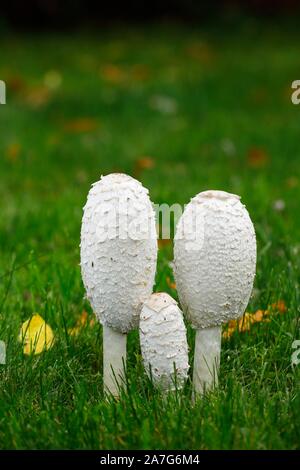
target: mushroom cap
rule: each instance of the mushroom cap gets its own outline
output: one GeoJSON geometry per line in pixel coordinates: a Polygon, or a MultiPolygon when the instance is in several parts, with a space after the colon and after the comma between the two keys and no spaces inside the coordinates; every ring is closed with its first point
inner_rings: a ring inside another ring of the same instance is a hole
{"type": "Polygon", "coordinates": [[[82,277],[87,296],[96,315],[100,322],[120,333],[125,333],[138,326],[140,313],[143,302],[148,298],[152,291],[155,276],[157,255],[157,240],[154,211],[146,189],[136,179],[124,174],[109,174],[93,184],[89,192],[82,219],[80,252],[82,277]]]}
{"type": "Polygon", "coordinates": [[[143,359],[147,374],[157,386],[164,390],[171,390],[175,388],[175,383],[179,389],[186,380],[189,367],[188,360],[188,348],[186,334],[186,330],[183,319],[182,313],[178,306],[176,301],[166,293],[155,293],[150,296],[143,306],[140,321],[140,342],[143,359]]]}
{"type": "Polygon", "coordinates": [[[247,210],[238,196],[221,191],[205,191],[192,198],[181,217],[177,226],[174,245],[174,271],[180,302],[187,316],[193,327],[198,329],[216,326],[241,316],[244,312],[249,300],[253,286],[256,264],[256,240],[254,228],[247,210]]]}

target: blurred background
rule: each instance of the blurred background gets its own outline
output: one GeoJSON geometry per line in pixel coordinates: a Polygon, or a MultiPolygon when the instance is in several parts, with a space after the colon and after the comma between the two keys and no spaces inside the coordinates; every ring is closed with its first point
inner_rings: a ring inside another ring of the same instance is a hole
{"type": "MultiPolygon", "coordinates": [[[[103,174],[115,171],[126,172],[141,180],[149,189],[154,203],[185,203],[197,192],[210,188],[222,189],[240,194],[249,208],[261,237],[266,240],[274,235],[274,226],[278,227],[277,237],[295,237],[299,230],[298,214],[299,178],[299,108],[291,103],[291,82],[300,78],[299,30],[297,22],[298,2],[261,0],[204,2],[185,0],[144,3],[133,1],[120,4],[113,2],[95,4],[81,1],[34,0],[23,2],[2,1],[0,27],[0,79],[5,81],[7,89],[6,104],[0,106],[0,176],[1,214],[0,239],[6,265],[12,255],[21,260],[27,259],[28,251],[35,250],[42,254],[52,249],[77,262],[81,210],[91,183],[103,174]]],[[[171,243],[161,242],[167,258],[172,259],[171,243]]]]}
{"type": "Polygon", "coordinates": [[[56,27],[56,28],[92,26],[119,21],[129,22],[170,21],[176,20],[196,23],[219,19],[228,19],[240,15],[248,15],[272,17],[284,14],[295,15],[299,8],[298,0],[232,0],[202,1],[198,2],[194,0],[171,0],[144,2],[133,0],[122,2],[114,0],[110,2],[92,2],[80,0],[60,2],[59,0],[29,0],[25,2],[3,0],[1,10],[4,24],[12,25],[24,29],[32,28],[39,29],[56,27]]]}
{"type": "Polygon", "coordinates": [[[0,145],[1,245],[5,256],[25,259],[31,248],[43,252],[50,248],[77,259],[81,210],[91,183],[103,174],[115,171],[128,172],[149,187],[154,203],[185,203],[197,192],[210,188],[224,189],[241,195],[257,223],[257,230],[266,238],[272,236],[270,226],[277,225],[286,237],[299,233],[298,211],[299,177],[299,108],[291,103],[291,83],[300,77],[299,30],[297,22],[298,2],[261,0],[204,2],[185,0],[144,3],[132,1],[119,4],[114,1],[96,4],[80,1],[34,0],[23,2],[2,1],[0,27],[0,79],[5,81],[7,89],[6,104],[0,107],[0,145]],[[22,242],[26,233],[26,248],[22,242]]]}

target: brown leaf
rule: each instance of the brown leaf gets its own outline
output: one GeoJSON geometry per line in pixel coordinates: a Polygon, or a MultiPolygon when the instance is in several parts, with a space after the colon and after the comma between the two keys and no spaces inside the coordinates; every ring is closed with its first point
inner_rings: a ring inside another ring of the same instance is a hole
{"type": "Polygon", "coordinates": [[[89,316],[87,312],[85,311],[83,311],[77,321],[74,327],[68,329],[68,332],[70,336],[77,336],[82,330],[84,328],[88,326],[92,327],[93,325],[94,327],[95,322],[94,318],[91,318],[89,321],[89,316]]]}
{"type": "Polygon", "coordinates": [[[165,247],[166,246],[170,246],[168,245],[172,244],[172,240],[170,239],[158,239],[158,247],[161,248],[165,247]]]}
{"type": "Polygon", "coordinates": [[[143,64],[134,64],[131,70],[131,76],[132,80],[137,81],[144,81],[148,79],[150,75],[150,68],[143,64]]]}
{"type": "Polygon", "coordinates": [[[186,52],[189,57],[202,63],[208,64],[214,61],[215,57],[215,52],[211,46],[203,42],[198,41],[200,42],[196,42],[192,43],[187,47],[186,52]]]}
{"type": "Polygon", "coordinates": [[[287,186],[292,189],[298,187],[299,183],[299,179],[297,177],[293,176],[289,177],[286,181],[287,186]]]}
{"type": "Polygon", "coordinates": [[[279,313],[285,313],[287,310],[287,308],[285,304],[284,300],[278,300],[278,301],[272,304],[271,307],[273,311],[277,311],[279,313]]]}
{"type": "Polygon", "coordinates": [[[7,89],[11,91],[11,92],[18,93],[23,92],[26,88],[26,84],[23,78],[17,75],[11,75],[5,80],[7,88],[7,89]]]}
{"type": "Polygon", "coordinates": [[[95,119],[87,117],[82,117],[84,118],[78,118],[70,120],[64,123],[64,130],[67,132],[76,134],[79,133],[84,133],[93,131],[99,127],[99,123],[95,119]]]}
{"type": "Polygon", "coordinates": [[[151,168],[155,167],[155,162],[153,158],[148,156],[145,156],[141,157],[136,161],[133,172],[134,176],[138,178],[141,174],[143,170],[151,169],[151,168]]]}
{"type": "Polygon", "coordinates": [[[262,168],[266,166],[269,160],[269,156],[268,155],[264,149],[254,147],[249,150],[247,158],[249,166],[253,168],[262,168]]]}
{"type": "Polygon", "coordinates": [[[36,87],[31,88],[26,92],[25,97],[25,102],[30,106],[33,108],[38,108],[43,106],[48,103],[49,100],[51,96],[51,94],[49,90],[46,86],[38,86],[36,87]]]}
{"type": "Polygon", "coordinates": [[[126,74],[124,70],[120,67],[116,65],[112,64],[108,64],[104,66],[103,66],[100,72],[101,77],[105,80],[114,83],[119,83],[123,82],[126,78],[126,74]]]}
{"type": "Polygon", "coordinates": [[[6,156],[8,160],[12,162],[16,162],[18,159],[21,151],[21,147],[19,143],[12,143],[7,147],[6,152],[6,156]]]}
{"type": "Polygon", "coordinates": [[[171,280],[170,277],[167,276],[166,278],[166,282],[169,288],[170,287],[171,289],[175,289],[176,291],[176,283],[171,280]]]}

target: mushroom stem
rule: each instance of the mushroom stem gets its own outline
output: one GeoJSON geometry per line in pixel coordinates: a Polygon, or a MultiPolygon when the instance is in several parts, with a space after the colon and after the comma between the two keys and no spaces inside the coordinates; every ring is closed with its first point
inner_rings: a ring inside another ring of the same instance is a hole
{"type": "Polygon", "coordinates": [[[194,398],[198,395],[202,395],[207,391],[218,385],[218,373],[220,361],[221,339],[221,326],[201,329],[196,330],[195,345],[193,378],[194,394],[194,398]]]}
{"type": "Polygon", "coordinates": [[[111,394],[116,397],[119,397],[120,387],[124,386],[125,370],[124,366],[126,365],[126,349],[127,335],[119,333],[107,326],[103,326],[103,375],[104,391],[111,394]]]}

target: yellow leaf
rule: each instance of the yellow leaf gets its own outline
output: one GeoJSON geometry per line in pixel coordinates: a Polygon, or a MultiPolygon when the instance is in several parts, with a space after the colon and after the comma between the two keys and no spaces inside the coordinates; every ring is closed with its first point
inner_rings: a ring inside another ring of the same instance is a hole
{"type": "Polygon", "coordinates": [[[54,341],[54,337],[53,332],[50,326],[46,324],[43,318],[39,315],[35,314],[28,320],[23,323],[21,329],[19,336],[19,341],[21,341],[23,345],[23,350],[24,354],[40,354],[42,351],[50,349],[53,345],[54,341]]]}

